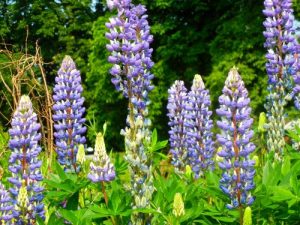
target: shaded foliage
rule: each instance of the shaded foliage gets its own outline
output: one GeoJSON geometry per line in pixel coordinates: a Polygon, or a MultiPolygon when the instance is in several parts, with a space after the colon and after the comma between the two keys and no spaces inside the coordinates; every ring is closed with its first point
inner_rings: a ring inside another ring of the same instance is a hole
{"type": "MultiPolygon", "coordinates": [[[[214,108],[228,70],[233,66],[237,66],[249,92],[254,114],[264,110],[263,104],[266,94],[266,78],[263,42],[262,25],[264,18],[262,14],[263,2],[240,0],[235,1],[187,0],[178,1],[174,0],[136,0],[135,3],[144,3],[148,10],[150,26],[155,39],[152,45],[154,49],[153,59],[156,64],[152,70],[155,76],[154,83],[156,87],[151,94],[152,103],[150,107],[150,113],[153,124],[158,130],[162,137],[167,138],[167,123],[166,110],[167,90],[176,79],[184,80],[189,89],[194,74],[198,73],[203,76],[206,84],[211,93],[214,108]]],[[[106,29],[104,25],[110,13],[105,6],[105,1],[100,0],[96,1],[87,0],[81,1],[68,0],[60,1],[35,1],[31,0],[23,1],[0,1],[0,36],[6,43],[13,44],[16,50],[24,49],[25,45],[27,26],[29,31],[28,42],[28,51],[34,51],[34,44],[37,39],[40,44],[45,61],[50,63],[45,65],[49,83],[51,86],[59,64],[65,54],[72,55],[85,80],[84,84],[87,110],[87,119],[97,121],[91,125],[98,132],[105,120],[109,122],[107,137],[108,147],[120,150],[123,142],[119,134],[121,128],[125,127],[125,120],[126,102],[114,89],[110,81],[111,77],[108,73],[110,66],[106,60],[108,55],[105,46],[108,42],[105,37],[106,29]]],[[[300,16],[299,0],[294,0],[296,16],[300,16]]],[[[96,132],[90,131],[89,136],[90,140],[96,132]]]]}

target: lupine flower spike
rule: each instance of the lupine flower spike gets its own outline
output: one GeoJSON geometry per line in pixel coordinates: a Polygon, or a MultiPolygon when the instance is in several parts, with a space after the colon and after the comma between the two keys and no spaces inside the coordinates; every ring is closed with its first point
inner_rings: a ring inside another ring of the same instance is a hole
{"type": "Polygon", "coordinates": [[[243,221],[243,225],[252,225],[252,211],[250,207],[249,206],[247,207],[246,208],[244,212],[243,221]]]}
{"type": "Polygon", "coordinates": [[[267,98],[266,108],[268,113],[268,123],[267,130],[268,138],[267,143],[269,151],[274,151],[277,158],[280,158],[285,144],[283,137],[284,137],[284,107],[286,104],[286,100],[289,100],[295,94],[297,103],[298,90],[297,86],[293,90],[292,80],[293,76],[296,84],[298,84],[300,81],[297,77],[297,68],[295,59],[295,55],[297,51],[297,44],[293,34],[293,25],[294,19],[291,0],[265,0],[264,3],[265,8],[263,12],[267,19],[263,23],[266,29],[264,33],[266,40],[264,45],[268,52],[266,55],[267,63],[266,62],[267,73],[269,77],[269,87],[268,85],[269,94],[267,98]]]}
{"type": "Polygon", "coordinates": [[[30,224],[35,221],[37,215],[42,218],[44,218],[44,207],[42,201],[43,197],[42,193],[43,189],[40,184],[42,177],[40,169],[42,163],[38,158],[41,148],[38,142],[41,138],[40,129],[40,125],[37,121],[37,116],[33,109],[32,104],[29,97],[23,95],[12,118],[12,127],[9,131],[10,137],[9,146],[12,151],[9,162],[10,164],[9,169],[13,175],[7,180],[14,185],[10,190],[13,198],[13,203],[17,205],[17,200],[22,187],[22,181],[25,186],[28,196],[29,203],[27,209],[27,217],[28,221],[22,221],[22,218],[19,218],[20,212],[17,210],[14,211],[15,220],[19,223],[25,222],[26,224],[30,224]]]}
{"type": "Polygon", "coordinates": [[[76,172],[78,172],[78,168],[76,164],[76,157],[79,144],[84,144],[86,140],[84,135],[86,128],[84,125],[85,119],[82,117],[86,109],[83,107],[84,99],[81,95],[83,90],[81,82],[80,72],[77,70],[74,62],[70,56],[65,56],[61,66],[55,79],[55,83],[53,99],[54,101],[53,109],[54,113],[53,116],[55,132],[54,134],[58,159],[59,163],[65,167],[65,170],[76,172]]]}
{"type": "Polygon", "coordinates": [[[254,144],[250,141],[254,133],[251,127],[253,121],[250,117],[251,109],[249,106],[250,100],[248,97],[248,93],[240,76],[236,68],[231,69],[227,78],[223,89],[223,93],[219,98],[220,107],[217,111],[217,113],[222,119],[216,122],[221,131],[221,133],[217,135],[217,139],[222,148],[222,150],[217,154],[224,159],[218,164],[223,171],[223,174],[220,183],[220,187],[224,193],[228,195],[231,200],[231,204],[226,204],[229,209],[251,205],[254,200],[250,192],[254,187],[254,182],[253,180],[255,172],[254,168],[255,162],[250,159],[250,155],[255,149],[254,144]]]}
{"type": "MultiPolygon", "coordinates": [[[[114,64],[110,71],[112,77],[112,82],[115,86],[117,90],[121,91],[125,97],[129,99],[128,110],[129,108],[129,114],[127,118],[127,127],[121,132],[125,137],[125,144],[126,154],[125,159],[129,162],[129,166],[131,178],[131,191],[134,198],[133,204],[133,208],[144,208],[149,207],[151,197],[154,190],[151,171],[151,164],[146,151],[147,145],[149,145],[151,137],[151,133],[149,129],[151,122],[148,117],[148,111],[147,107],[150,103],[148,94],[153,88],[151,81],[154,76],[150,73],[150,69],[154,66],[151,59],[152,51],[150,44],[154,38],[150,34],[150,28],[147,20],[146,9],[143,5],[133,5],[130,0],[109,0],[107,2],[110,9],[117,9],[118,13],[116,17],[110,18],[110,22],[105,24],[109,30],[106,36],[110,42],[106,47],[111,53],[108,59],[110,63],[114,64]]],[[[135,224],[142,224],[145,219],[145,215],[139,214],[133,216],[132,221],[135,224]]]]}
{"type": "Polygon", "coordinates": [[[176,193],[174,197],[173,206],[173,211],[172,211],[174,216],[177,217],[179,217],[185,215],[185,210],[184,201],[183,201],[181,193],[176,193]]]}
{"type": "Polygon", "coordinates": [[[296,46],[296,51],[294,55],[295,61],[295,67],[294,67],[296,71],[294,75],[293,75],[295,86],[294,84],[293,93],[295,106],[299,111],[300,109],[300,45],[297,41],[296,46]]]}
{"type": "Polygon", "coordinates": [[[115,177],[115,170],[113,165],[110,161],[110,159],[106,152],[105,144],[104,139],[102,133],[98,133],[96,139],[94,157],[93,155],[93,160],[90,164],[90,173],[88,174],[88,178],[93,182],[103,182],[101,181],[107,182],[112,181],[115,177]]]}
{"type": "Polygon", "coordinates": [[[11,221],[13,217],[12,212],[13,208],[14,208],[11,197],[10,198],[10,193],[5,189],[4,185],[0,182],[0,224],[2,225],[11,224],[11,221]]]}
{"type": "Polygon", "coordinates": [[[104,137],[102,133],[98,133],[96,137],[95,150],[93,160],[90,164],[90,173],[88,174],[88,178],[93,182],[101,182],[102,190],[102,191],[106,205],[108,205],[108,199],[105,188],[105,182],[113,181],[111,180],[115,179],[115,170],[113,165],[110,161],[110,159],[106,152],[105,142],[104,141],[104,137]]]}
{"type": "Polygon", "coordinates": [[[186,142],[188,151],[189,163],[190,163],[196,178],[199,178],[203,172],[205,170],[213,167],[214,143],[212,137],[213,135],[211,130],[213,126],[211,118],[212,113],[209,109],[211,102],[209,92],[210,91],[206,90],[202,79],[200,75],[195,75],[191,89],[191,90],[188,94],[188,100],[185,106],[186,111],[185,118],[186,118],[184,123],[186,131],[186,142]]]}
{"type": "Polygon", "coordinates": [[[86,160],[86,158],[85,149],[83,144],[80,144],[78,148],[77,156],[76,157],[76,161],[82,166],[83,166],[86,160]]]}
{"type": "Polygon", "coordinates": [[[185,167],[188,163],[188,158],[187,147],[185,141],[186,132],[184,124],[185,114],[186,112],[185,107],[187,99],[187,90],[184,85],[184,81],[179,81],[177,80],[171,87],[168,91],[169,96],[167,105],[169,121],[168,125],[170,126],[169,136],[170,136],[169,140],[170,146],[170,152],[172,155],[172,163],[175,167],[175,171],[180,173],[184,172],[185,167]]]}

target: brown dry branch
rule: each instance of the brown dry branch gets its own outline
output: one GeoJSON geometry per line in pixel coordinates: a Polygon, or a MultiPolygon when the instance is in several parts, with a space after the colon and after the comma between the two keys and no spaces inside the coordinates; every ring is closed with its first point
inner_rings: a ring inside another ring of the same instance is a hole
{"type": "MultiPolygon", "coordinates": [[[[27,46],[24,53],[20,52],[14,52],[8,49],[6,44],[3,49],[0,49],[0,53],[7,60],[0,64],[0,83],[2,83],[4,87],[1,94],[0,109],[8,105],[8,110],[11,116],[16,108],[22,94],[28,94],[32,100],[34,107],[36,113],[37,111],[38,119],[41,125],[42,135],[42,141],[47,153],[48,162],[48,166],[51,167],[54,149],[53,140],[53,131],[52,108],[53,101],[52,100],[52,95],[48,87],[44,67],[44,63],[38,43],[36,43],[35,54],[31,55],[27,53],[27,46]],[[7,72],[4,75],[1,71],[7,72]]],[[[11,118],[1,112],[0,114],[1,120],[3,120],[10,124],[11,118]]]]}

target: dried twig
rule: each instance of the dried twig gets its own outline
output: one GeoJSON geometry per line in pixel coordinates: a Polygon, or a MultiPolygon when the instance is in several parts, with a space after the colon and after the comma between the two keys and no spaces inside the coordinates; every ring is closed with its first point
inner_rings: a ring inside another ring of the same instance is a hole
{"type": "MultiPolygon", "coordinates": [[[[28,54],[27,49],[27,39],[26,37],[25,50],[25,54],[11,52],[5,44],[4,49],[0,49],[0,54],[3,54],[8,61],[4,63],[0,63],[0,70],[4,70],[9,71],[11,83],[7,83],[7,79],[4,79],[4,74],[0,73],[0,82],[3,83],[5,90],[2,91],[4,97],[0,103],[0,107],[3,106],[4,100],[10,107],[9,111],[11,115],[16,108],[22,94],[27,93],[31,98],[33,102],[40,122],[42,126],[43,137],[42,141],[46,149],[47,156],[49,160],[49,166],[51,166],[54,148],[53,141],[53,124],[51,107],[53,103],[50,91],[47,85],[46,76],[44,69],[44,64],[38,44],[36,41],[35,55],[28,54]]],[[[0,116],[9,122],[11,118],[1,112],[0,116]]],[[[28,35],[28,29],[27,31],[27,37],[28,35]]]]}

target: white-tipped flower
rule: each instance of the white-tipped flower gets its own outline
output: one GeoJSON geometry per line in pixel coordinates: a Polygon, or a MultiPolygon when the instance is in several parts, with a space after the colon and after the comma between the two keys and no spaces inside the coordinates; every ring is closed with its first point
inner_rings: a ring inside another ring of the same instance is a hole
{"type": "MultiPolygon", "coordinates": [[[[17,199],[17,204],[20,209],[21,207],[21,210],[27,208],[29,204],[28,194],[27,189],[25,182],[25,180],[23,180],[22,183],[22,185],[19,191],[19,193],[17,199]]],[[[28,210],[30,210],[29,208],[28,210]]]]}
{"type": "Polygon", "coordinates": [[[110,159],[106,152],[105,142],[104,141],[104,137],[102,133],[98,133],[96,138],[95,149],[93,160],[90,165],[90,173],[88,174],[88,178],[93,182],[110,181],[114,179],[115,177],[115,170],[113,165],[110,161],[110,159]]]}

